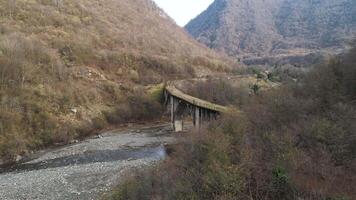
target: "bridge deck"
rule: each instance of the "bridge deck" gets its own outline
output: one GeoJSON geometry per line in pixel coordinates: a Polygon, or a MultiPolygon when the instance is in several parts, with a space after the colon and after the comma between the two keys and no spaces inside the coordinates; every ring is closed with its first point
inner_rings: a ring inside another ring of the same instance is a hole
{"type": "Polygon", "coordinates": [[[189,95],[184,93],[173,85],[172,84],[168,84],[165,89],[170,94],[175,97],[183,100],[195,106],[207,109],[214,111],[223,113],[228,111],[228,109],[227,107],[212,103],[195,97],[189,95]]]}

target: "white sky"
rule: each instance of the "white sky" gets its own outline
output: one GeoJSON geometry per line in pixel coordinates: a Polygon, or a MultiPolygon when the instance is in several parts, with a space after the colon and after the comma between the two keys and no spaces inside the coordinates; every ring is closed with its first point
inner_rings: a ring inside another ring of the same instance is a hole
{"type": "Polygon", "coordinates": [[[214,0],[154,0],[159,7],[160,7],[177,22],[178,25],[182,26],[186,25],[189,21],[198,15],[208,7],[214,0]]]}

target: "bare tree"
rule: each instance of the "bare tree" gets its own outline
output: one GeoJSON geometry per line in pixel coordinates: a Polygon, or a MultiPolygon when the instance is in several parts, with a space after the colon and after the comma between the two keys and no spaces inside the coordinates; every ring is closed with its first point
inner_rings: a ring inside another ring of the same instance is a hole
{"type": "Polygon", "coordinates": [[[38,60],[36,53],[39,54],[39,50],[34,47],[32,42],[27,40],[19,35],[15,34],[6,37],[0,40],[0,51],[2,55],[0,55],[0,79],[1,87],[9,86],[10,87],[17,86],[24,87],[25,82],[39,69],[38,64],[36,60],[38,60]]]}
{"type": "Polygon", "coordinates": [[[60,9],[61,8],[63,4],[63,0],[52,0],[54,4],[57,8],[58,9],[60,9]]]}
{"type": "Polygon", "coordinates": [[[14,14],[16,10],[16,5],[17,1],[15,0],[7,0],[7,6],[10,18],[13,18],[14,14]]]}

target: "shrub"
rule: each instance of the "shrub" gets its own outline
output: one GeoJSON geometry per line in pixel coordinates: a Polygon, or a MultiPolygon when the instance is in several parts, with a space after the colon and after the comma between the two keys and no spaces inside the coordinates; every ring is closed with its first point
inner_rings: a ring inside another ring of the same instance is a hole
{"type": "Polygon", "coordinates": [[[239,132],[242,130],[236,123],[230,124],[231,121],[220,128],[214,128],[209,131],[205,129],[188,138],[182,143],[177,145],[171,155],[159,168],[141,172],[116,190],[109,199],[151,199],[155,198],[162,199],[220,199],[223,197],[228,199],[233,198],[241,194],[244,189],[243,181],[244,177],[243,173],[240,169],[240,165],[234,162],[235,153],[231,142],[234,134],[230,135],[222,133],[225,126],[235,127],[234,132],[239,132]],[[200,137],[204,133],[207,137],[200,137]]]}
{"type": "Polygon", "coordinates": [[[253,84],[251,87],[251,88],[255,95],[256,94],[259,92],[260,88],[260,86],[256,84],[253,84]]]}
{"type": "Polygon", "coordinates": [[[124,123],[132,121],[150,120],[155,119],[161,116],[163,108],[159,102],[150,98],[147,94],[143,93],[143,91],[139,91],[128,97],[120,105],[116,107],[115,111],[111,112],[106,112],[104,113],[108,122],[113,124],[118,123],[124,123]]]}
{"type": "MultiPolygon", "coordinates": [[[[158,169],[134,179],[120,191],[123,199],[267,199],[331,199],[349,197],[355,197],[355,186],[354,182],[356,175],[353,169],[355,161],[355,147],[356,141],[354,92],[349,85],[355,80],[354,66],[343,62],[336,64],[332,62],[329,65],[315,69],[298,83],[292,83],[267,92],[263,91],[258,95],[253,96],[250,102],[242,106],[245,116],[237,115],[225,115],[217,121],[202,129],[176,146],[172,154],[158,169]]],[[[203,92],[208,90],[200,88],[203,92]]]]}
{"type": "Polygon", "coordinates": [[[93,127],[94,129],[99,130],[104,129],[107,125],[106,119],[105,121],[103,118],[99,117],[94,117],[96,118],[92,119],[93,127]]]}
{"type": "Polygon", "coordinates": [[[236,87],[232,86],[229,82],[221,79],[210,79],[205,82],[198,82],[189,88],[187,89],[187,93],[193,96],[206,100],[210,102],[219,104],[224,105],[233,105],[240,106],[245,103],[249,94],[249,90],[242,87],[236,87]]]}
{"type": "Polygon", "coordinates": [[[36,40],[31,38],[27,38],[23,35],[19,34],[10,34],[12,35],[0,36],[0,63],[1,67],[0,74],[0,86],[3,87],[7,86],[10,87],[16,87],[20,86],[23,87],[25,83],[32,82],[44,82],[44,78],[39,75],[44,74],[44,70],[47,70],[47,75],[51,75],[56,80],[63,78],[64,71],[63,67],[56,57],[50,54],[50,50],[42,46],[40,42],[36,40]],[[52,66],[52,68],[47,68],[43,69],[43,66],[52,66]]]}
{"type": "Polygon", "coordinates": [[[276,167],[272,172],[272,187],[271,189],[274,197],[272,198],[279,199],[293,199],[293,194],[294,192],[290,185],[289,181],[290,181],[287,173],[285,169],[281,167],[276,167]]]}
{"type": "Polygon", "coordinates": [[[26,138],[16,125],[21,123],[21,117],[19,114],[1,106],[0,113],[0,156],[3,158],[13,160],[14,156],[22,153],[26,150],[26,144],[27,146],[26,138]]]}

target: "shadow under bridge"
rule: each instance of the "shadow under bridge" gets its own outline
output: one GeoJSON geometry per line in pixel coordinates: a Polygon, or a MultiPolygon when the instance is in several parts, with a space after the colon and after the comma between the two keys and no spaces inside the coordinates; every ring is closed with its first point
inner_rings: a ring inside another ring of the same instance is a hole
{"type": "Polygon", "coordinates": [[[220,114],[228,111],[228,108],[223,106],[219,105],[200,99],[184,93],[180,90],[176,88],[173,84],[168,84],[165,88],[164,94],[165,98],[165,103],[170,110],[172,127],[176,132],[183,131],[183,122],[184,116],[192,116],[194,126],[199,128],[203,122],[207,122],[216,119],[220,114]]]}

